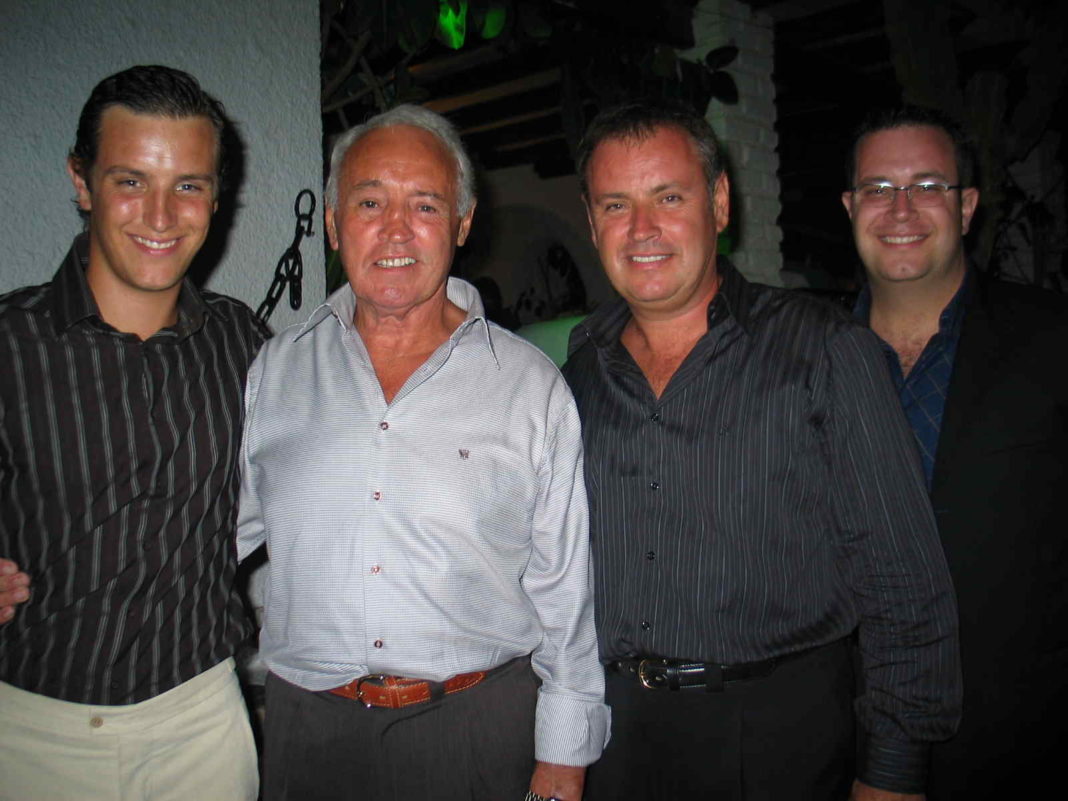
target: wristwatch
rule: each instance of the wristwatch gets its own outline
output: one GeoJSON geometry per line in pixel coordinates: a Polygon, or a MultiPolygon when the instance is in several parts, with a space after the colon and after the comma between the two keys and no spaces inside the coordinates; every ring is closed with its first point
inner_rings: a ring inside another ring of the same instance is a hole
{"type": "Polygon", "coordinates": [[[555,797],[556,796],[546,797],[540,795],[529,789],[524,798],[524,801],[560,801],[562,800],[555,797]]]}

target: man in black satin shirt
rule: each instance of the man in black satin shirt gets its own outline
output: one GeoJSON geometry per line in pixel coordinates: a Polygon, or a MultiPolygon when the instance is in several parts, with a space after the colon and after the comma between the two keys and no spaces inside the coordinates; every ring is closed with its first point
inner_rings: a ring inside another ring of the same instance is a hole
{"type": "Polygon", "coordinates": [[[245,373],[268,332],[242,302],[197,289],[184,277],[206,236],[219,196],[224,120],[222,107],[188,74],[161,66],[140,66],[110,76],[97,85],[82,111],[68,169],[85,227],[50,282],[0,296],[0,558],[0,794],[0,798],[96,801],[124,799],[254,801],[258,786],[255,748],[232,656],[249,633],[244,608],[234,590],[237,471],[245,373]]]}
{"type": "Polygon", "coordinates": [[[613,716],[613,740],[588,776],[588,799],[901,799],[922,797],[929,743],[950,736],[957,724],[961,694],[954,600],[914,444],[872,335],[836,309],[804,296],[749,283],[716,253],[716,237],[728,222],[729,188],[715,137],[705,121],[685,110],[632,103],[601,114],[591,125],[579,152],[579,170],[595,244],[620,299],[601,307],[574,330],[565,370],[583,418],[600,644],[613,716]],[[861,656],[860,691],[856,694],[848,639],[856,635],[861,656]]]}

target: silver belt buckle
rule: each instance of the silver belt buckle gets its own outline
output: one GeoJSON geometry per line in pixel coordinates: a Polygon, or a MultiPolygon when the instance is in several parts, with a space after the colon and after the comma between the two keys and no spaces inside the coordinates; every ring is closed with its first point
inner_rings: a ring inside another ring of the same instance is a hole
{"type": "Polygon", "coordinates": [[[654,690],[661,688],[652,683],[652,679],[647,677],[645,673],[645,669],[648,664],[654,664],[658,663],[664,665],[668,664],[665,659],[643,659],[639,661],[637,674],[640,682],[643,687],[654,690]]]}

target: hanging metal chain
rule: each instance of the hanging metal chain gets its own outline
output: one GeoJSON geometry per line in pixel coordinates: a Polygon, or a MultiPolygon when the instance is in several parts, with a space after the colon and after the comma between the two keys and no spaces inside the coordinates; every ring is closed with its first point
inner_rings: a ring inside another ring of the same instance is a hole
{"type": "Polygon", "coordinates": [[[294,240],[281,257],[276,267],[274,278],[265,298],[256,311],[256,317],[266,324],[286,286],[288,285],[290,307],[295,310],[300,308],[302,303],[302,286],[303,266],[300,245],[304,236],[313,236],[312,220],[316,205],[315,194],[309,189],[303,189],[298,193],[294,205],[294,212],[297,219],[294,240]],[[306,197],[309,204],[307,211],[302,211],[302,202],[306,197]]]}

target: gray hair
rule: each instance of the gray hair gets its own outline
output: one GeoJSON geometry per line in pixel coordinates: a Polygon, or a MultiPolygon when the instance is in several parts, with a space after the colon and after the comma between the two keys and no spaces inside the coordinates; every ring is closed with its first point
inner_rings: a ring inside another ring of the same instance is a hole
{"type": "Polygon", "coordinates": [[[457,209],[461,217],[467,214],[474,205],[475,197],[474,175],[470,160],[464,149],[456,128],[444,117],[423,107],[409,104],[404,104],[370,118],[364,123],[348,130],[338,138],[333,146],[330,163],[330,172],[325,189],[325,200],[327,207],[336,209],[338,198],[338,177],[347,152],[364,136],[376,129],[402,125],[406,125],[425,130],[434,135],[453,156],[456,170],[457,209]]]}

